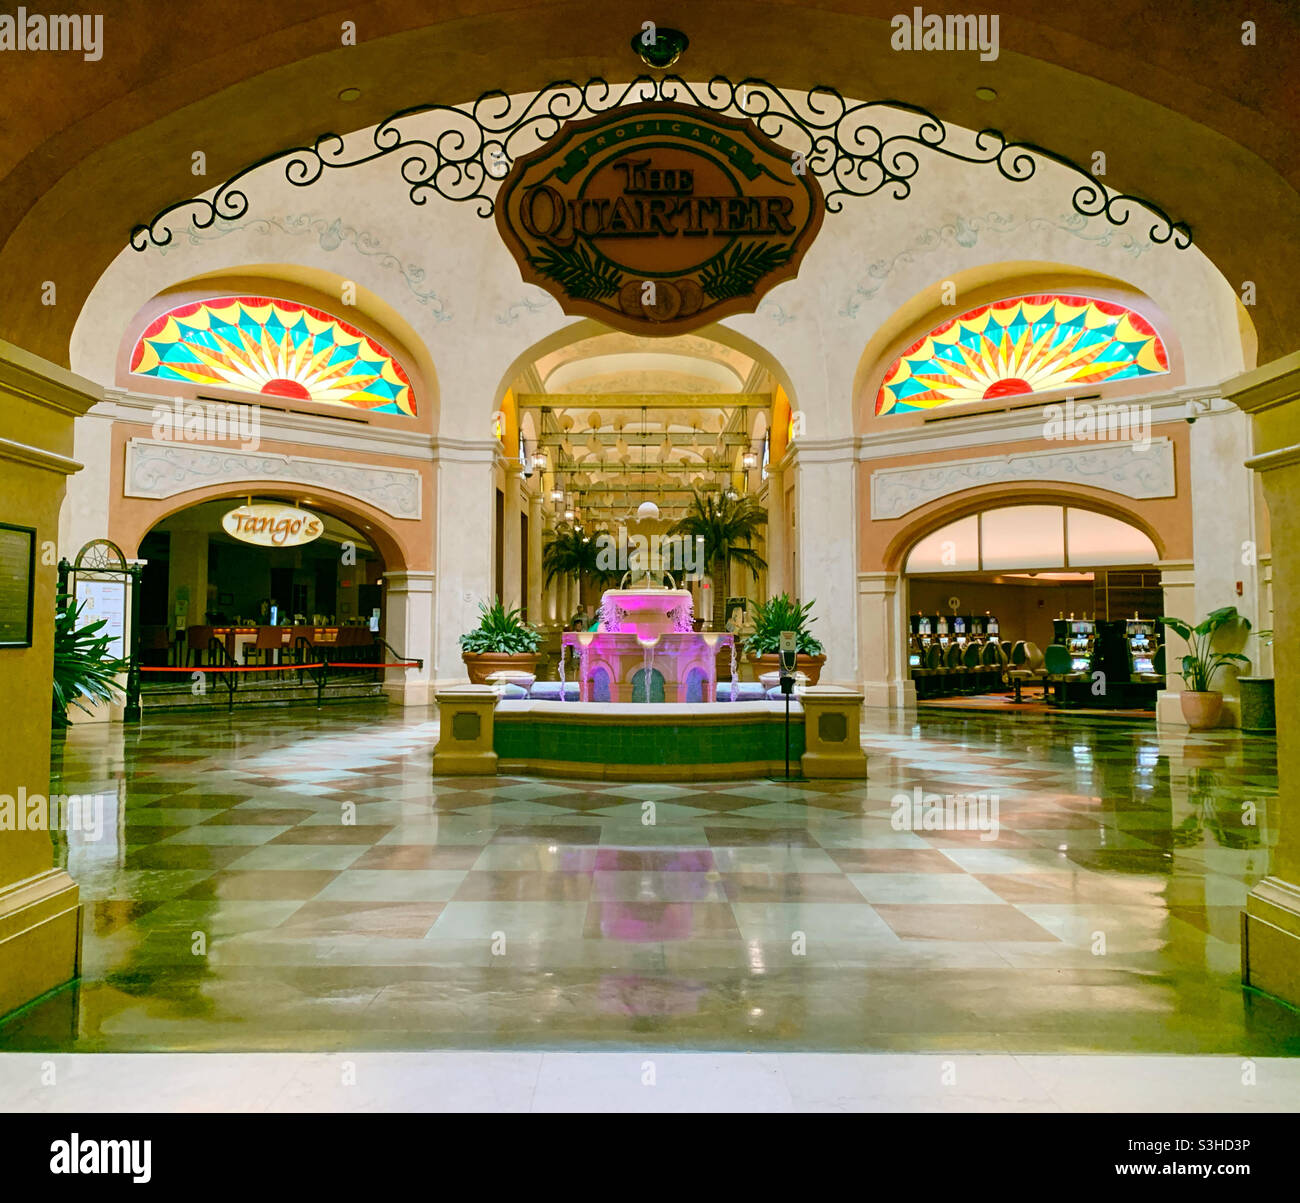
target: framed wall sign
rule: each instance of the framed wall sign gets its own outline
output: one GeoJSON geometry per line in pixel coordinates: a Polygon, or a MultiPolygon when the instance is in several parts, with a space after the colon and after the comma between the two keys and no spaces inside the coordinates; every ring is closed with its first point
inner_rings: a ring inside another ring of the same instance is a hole
{"type": "Polygon", "coordinates": [[[32,646],[36,529],[0,522],[0,648],[25,648],[32,646]]]}

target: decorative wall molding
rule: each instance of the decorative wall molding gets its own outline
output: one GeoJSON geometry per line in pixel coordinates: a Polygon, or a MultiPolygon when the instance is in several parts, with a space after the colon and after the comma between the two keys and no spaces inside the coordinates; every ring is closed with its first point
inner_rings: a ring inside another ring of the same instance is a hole
{"type": "Polygon", "coordinates": [[[1036,481],[1084,485],[1117,493],[1136,500],[1175,496],[1174,448],[1171,439],[1155,439],[1147,447],[1126,441],[1086,447],[1073,446],[878,470],[871,475],[871,520],[894,520],[940,497],[987,485],[1036,481]]]}
{"type": "Polygon", "coordinates": [[[162,499],[199,488],[268,480],[317,487],[360,499],[393,518],[417,520],[422,516],[421,472],[411,469],[386,467],[333,460],[219,448],[209,444],[185,444],[133,438],[127,442],[124,492],[126,496],[162,499]]]}

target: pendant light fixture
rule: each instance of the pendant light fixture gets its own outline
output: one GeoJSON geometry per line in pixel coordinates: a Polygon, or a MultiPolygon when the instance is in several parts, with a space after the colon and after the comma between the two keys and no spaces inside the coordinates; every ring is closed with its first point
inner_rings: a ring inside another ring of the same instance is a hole
{"type": "MultiPolygon", "coordinates": [[[[652,500],[646,499],[638,506],[637,515],[637,521],[656,520],[660,517],[659,506],[652,500]]],[[[642,438],[641,477],[644,485],[646,466],[645,448],[649,437],[647,427],[647,410],[643,405],[642,412],[642,438]]]]}

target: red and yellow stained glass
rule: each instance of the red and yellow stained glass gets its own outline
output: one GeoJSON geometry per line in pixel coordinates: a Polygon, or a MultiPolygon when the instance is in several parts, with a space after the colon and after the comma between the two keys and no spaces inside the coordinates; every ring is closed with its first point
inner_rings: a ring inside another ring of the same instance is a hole
{"type": "Polygon", "coordinates": [[[406,372],[387,349],[361,331],[334,315],[299,303],[259,296],[228,296],[180,305],[154,320],[135,344],[130,372],[158,379],[363,409],[379,413],[416,415],[416,401],[406,372]]]}
{"type": "Polygon", "coordinates": [[[1017,297],[981,306],[940,325],[905,350],[887,371],[876,401],[876,415],[922,411],[949,405],[1143,377],[1168,372],[1168,355],[1161,337],[1144,317],[1123,305],[1075,295],[1050,294],[1017,297]]]}

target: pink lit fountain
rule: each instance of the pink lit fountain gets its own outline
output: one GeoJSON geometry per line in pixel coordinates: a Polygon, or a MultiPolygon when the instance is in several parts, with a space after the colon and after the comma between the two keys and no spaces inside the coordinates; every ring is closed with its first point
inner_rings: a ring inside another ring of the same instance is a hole
{"type": "Polygon", "coordinates": [[[563,634],[560,667],[561,683],[566,679],[566,660],[571,653],[578,661],[579,694],[581,702],[711,702],[716,700],[716,658],[720,648],[730,648],[734,699],[736,695],[736,650],[732,634],[719,632],[697,632],[693,630],[691,592],[677,588],[667,572],[658,581],[647,575],[632,583],[628,572],[619,588],[608,590],[602,596],[599,630],[592,632],[570,632],[563,634]]]}

